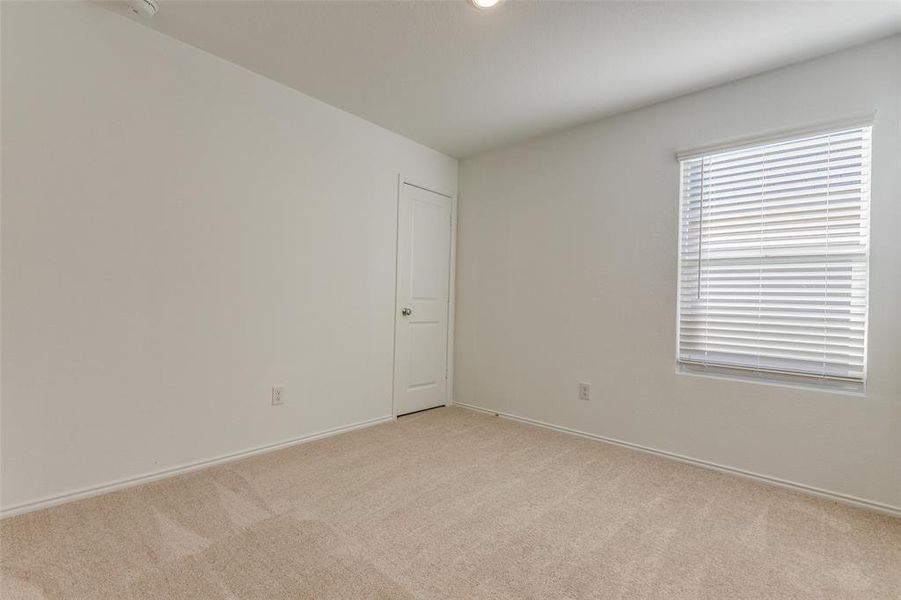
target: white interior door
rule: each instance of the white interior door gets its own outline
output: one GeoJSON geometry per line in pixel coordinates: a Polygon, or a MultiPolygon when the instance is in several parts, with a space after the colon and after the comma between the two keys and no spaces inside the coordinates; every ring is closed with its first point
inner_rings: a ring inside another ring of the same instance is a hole
{"type": "Polygon", "coordinates": [[[446,404],[447,398],[449,272],[450,266],[452,198],[402,182],[400,187],[398,213],[398,245],[396,327],[395,338],[395,413],[399,415],[446,404]]]}

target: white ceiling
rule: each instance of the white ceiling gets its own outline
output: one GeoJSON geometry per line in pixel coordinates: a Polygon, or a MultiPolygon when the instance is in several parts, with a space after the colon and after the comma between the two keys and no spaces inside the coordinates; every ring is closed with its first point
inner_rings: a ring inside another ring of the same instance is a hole
{"type": "Polygon", "coordinates": [[[901,31],[901,2],[530,2],[509,0],[494,10],[477,12],[465,0],[398,2],[231,1],[161,0],[159,13],[151,19],[139,19],[147,25],[452,156],[461,157],[542,133],[645,105],[901,31]]]}

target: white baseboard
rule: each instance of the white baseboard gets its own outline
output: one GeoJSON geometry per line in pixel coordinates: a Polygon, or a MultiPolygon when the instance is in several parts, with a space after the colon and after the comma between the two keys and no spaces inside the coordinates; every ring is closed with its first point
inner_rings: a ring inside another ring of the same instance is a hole
{"type": "Polygon", "coordinates": [[[154,472],[61,494],[0,509],[0,519],[6,518],[118,490],[143,484],[166,478],[257,455],[363,428],[396,420],[395,416],[384,416],[301,436],[284,441],[249,449],[154,472]]]}
{"type": "Polygon", "coordinates": [[[471,410],[520,422],[623,447],[663,457],[704,468],[740,476],[766,484],[791,489],[802,493],[885,514],[896,517],[901,517],[901,507],[881,503],[765,475],[749,471],[636,444],[600,435],[590,433],[469,404],[455,400],[454,405],[471,410]]]}

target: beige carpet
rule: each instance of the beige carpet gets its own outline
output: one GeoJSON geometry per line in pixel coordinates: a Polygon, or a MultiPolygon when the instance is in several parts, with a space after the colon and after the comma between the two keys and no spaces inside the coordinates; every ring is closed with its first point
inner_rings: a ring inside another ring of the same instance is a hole
{"type": "Polygon", "coordinates": [[[458,409],[437,409],[374,427],[119,492],[5,520],[0,523],[2,599],[100,599],[503,598],[716,598],[901,599],[901,521],[616,447],[458,409]]]}

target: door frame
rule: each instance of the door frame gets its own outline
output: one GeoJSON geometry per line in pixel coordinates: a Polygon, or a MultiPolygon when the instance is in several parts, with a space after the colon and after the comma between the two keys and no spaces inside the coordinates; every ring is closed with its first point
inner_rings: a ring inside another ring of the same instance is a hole
{"type": "Polygon", "coordinates": [[[418,179],[406,176],[402,173],[397,174],[397,195],[395,205],[395,256],[394,301],[392,375],[392,383],[391,394],[392,402],[391,413],[392,417],[397,418],[396,376],[398,310],[397,286],[399,274],[399,261],[400,257],[399,234],[400,200],[404,185],[408,185],[443,196],[451,200],[449,271],[448,277],[447,336],[446,361],[447,374],[445,406],[453,405],[454,357],[454,333],[456,257],[457,219],[457,194],[440,191],[434,186],[422,183],[418,179]]]}

